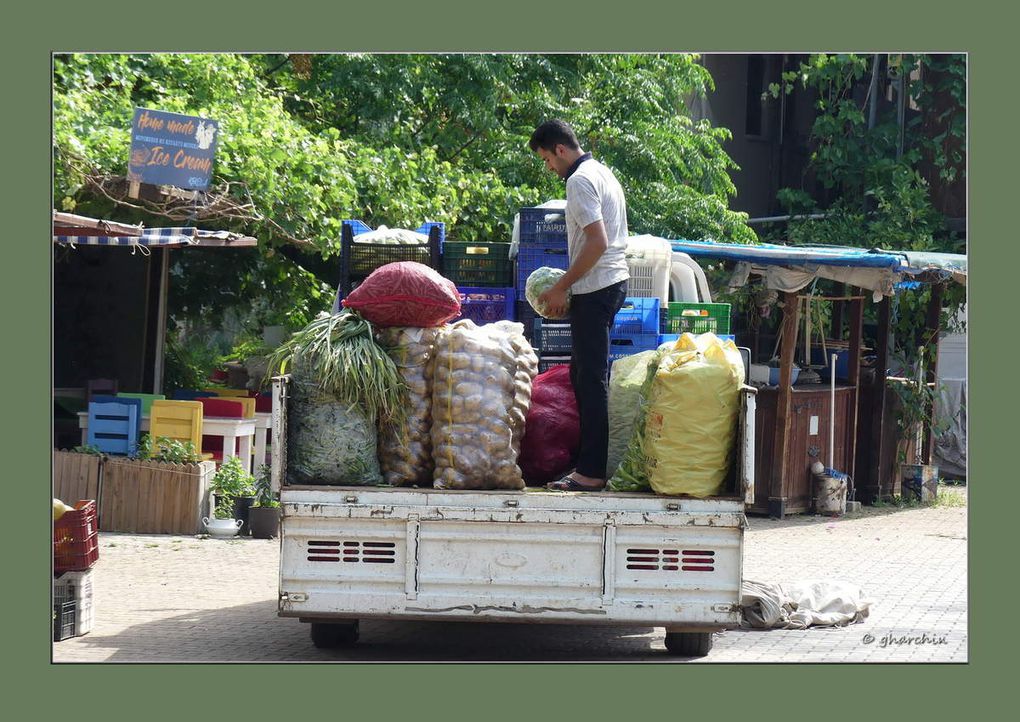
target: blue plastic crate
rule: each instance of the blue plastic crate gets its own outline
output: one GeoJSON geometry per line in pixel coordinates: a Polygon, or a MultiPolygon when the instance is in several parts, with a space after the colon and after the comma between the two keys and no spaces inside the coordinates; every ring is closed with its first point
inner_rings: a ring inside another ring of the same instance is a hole
{"type": "Polygon", "coordinates": [[[515,304],[516,296],[515,289],[510,287],[504,288],[458,287],[461,303],[461,314],[457,319],[469,319],[480,325],[505,320],[513,320],[515,315],[515,304]]]}
{"type": "Polygon", "coordinates": [[[542,267],[548,267],[566,270],[569,264],[569,259],[566,240],[561,243],[552,243],[548,242],[533,246],[520,246],[518,251],[517,264],[516,288],[519,297],[524,298],[526,282],[531,273],[542,267]]]}
{"type": "Polygon", "coordinates": [[[636,297],[625,299],[623,307],[615,316],[612,330],[612,334],[654,334],[659,332],[660,321],[659,298],[648,298],[636,297]]]}
{"type": "Polygon", "coordinates": [[[534,347],[544,353],[571,353],[572,347],[570,326],[569,322],[554,322],[539,318],[535,318],[532,342],[534,347]]]}
{"type": "MultiPolygon", "coordinates": [[[[432,227],[438,227],[439,231],[439,244],[441,250],[445,240],[445,223],[441,222],[425,222],[414,231],[428,237],[432,227]]],[[[341,223],[349,226],[354,236],[376,230],[359,220],[347,219],[341,223]]]]}
{"type": "Polygon", "coordinates": [[[565,210],[559,209],[524,207],[519,210],[519,245],[542,244],[548,242],[559,242],[566,243],[567,237],[565,215],[565,210]]]}
{"type": "Polygon", "coordinates": [[[658,346],[659,334],[653,333],[649,334],[611,334],[609,359],[610,363],[621,358],[648,350],[655,350],[658,346]]]}

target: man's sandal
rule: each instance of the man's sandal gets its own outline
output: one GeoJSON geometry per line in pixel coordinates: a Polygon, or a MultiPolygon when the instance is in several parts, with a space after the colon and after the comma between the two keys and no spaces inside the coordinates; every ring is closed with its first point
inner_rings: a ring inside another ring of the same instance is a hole
{"type": "Polygon", "coordinates": [[[579,483],[575,479],[568,475],[561,479],[549,483],[546,488],[551,490],[566,491],[603,491],[605,486],[590,486],[579,483]]]}

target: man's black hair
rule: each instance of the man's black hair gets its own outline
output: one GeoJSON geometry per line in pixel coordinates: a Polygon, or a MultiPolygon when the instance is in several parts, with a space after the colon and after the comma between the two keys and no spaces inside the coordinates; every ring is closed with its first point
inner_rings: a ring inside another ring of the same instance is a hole
{"type": "Polygon", "coordinates": [[[580,146],[575,133],[569,124],[558,118],[541,123],[534,131],[529,142],[530,149],[534,152],[541,148],[554,153],[556,145],[562,144],[573,150],[578,150],[580,146]]]}

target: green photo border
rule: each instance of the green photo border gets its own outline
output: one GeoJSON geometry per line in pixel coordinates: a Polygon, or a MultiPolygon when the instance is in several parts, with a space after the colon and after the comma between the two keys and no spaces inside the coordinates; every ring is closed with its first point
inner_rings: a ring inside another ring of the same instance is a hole
{"type": "Polygon", "coordinates": [[[6,75],[4,184],[8,251],[3,284],[8,451],[6,560],[14,572],[7,583],[5,613],[11,711],[25,714],[31,699],[55,715],[102,714],[104,718],[203,718],[211,712],[255,719],[363,715],[385,720],[403,713],[443,719],[466,716],[482,719],[669,719],[701,714],[727,719],[752,715],[946,718],[993,713],[992,700],[1011,690],[1004,677],[1011,669],[1012,536],[1017,483],[1008,470],[1006,432],[1020,425],[1011,420],[1015,355],[1010,349],[1016,243],[1010,235],[1017,183],[1007,157],[1015,157],[1015,64],[1008,55],[1015,23],[965,5],[862,2],[832,6],[805,2],[666,4],[661,2],[593,3],[360,3],[329,8],[305,1],[148,5],[94,0],[66,10],[52,4],[28,5],[7,12],[4,52],[6,75]],[[50,471],[51,266],[50,69],[51,51],[121,51],[441,51],[969,51],[969,79],[970,238],[971,333],[970,464],[976,487],[971,489],[969,665],[724,665],[696,664],[344,665],[50,665],[46,486],[50,471]]]}

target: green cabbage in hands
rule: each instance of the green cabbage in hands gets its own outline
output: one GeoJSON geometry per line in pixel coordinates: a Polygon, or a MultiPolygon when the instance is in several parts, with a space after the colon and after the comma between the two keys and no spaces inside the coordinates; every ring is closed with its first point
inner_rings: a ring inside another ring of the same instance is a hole
{"type": "MultiPolygon", "coordinates": [[[[537,314],[545,318],[555,320],[564,320],[569,318],[569,314],[562,316],[552,316],[544,304],[540,303],[538,299],[540,295],[551,288],[565,275],[565,270],[546,267],[540,267],[530,274],[526,282],[525,295],[528,302],[537,314]]],[[[569,312],[571,293],[567,291],[567,308],[569,312]]]]}

